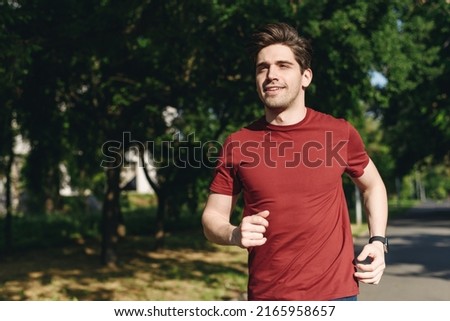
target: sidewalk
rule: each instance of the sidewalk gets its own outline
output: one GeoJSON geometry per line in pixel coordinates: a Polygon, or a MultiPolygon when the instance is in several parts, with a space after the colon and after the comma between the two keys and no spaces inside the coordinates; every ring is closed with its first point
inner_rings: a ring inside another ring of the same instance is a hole
{"type": "MultiPolygon", "coordinates": [[[[387,268],[379,285],[372,285],[360,284],[359,301],[402,301],[406,300],[429,301],[450,301],[450,202],[438,203],[427,202],[416,207],[404,214],[391,220],[388,225],[387,235],[390,241],[390,251],[386,257],[387,268]]],[[[367,241],[367,233],[355,237],[355,248],[358,253],[367,241]]]]}

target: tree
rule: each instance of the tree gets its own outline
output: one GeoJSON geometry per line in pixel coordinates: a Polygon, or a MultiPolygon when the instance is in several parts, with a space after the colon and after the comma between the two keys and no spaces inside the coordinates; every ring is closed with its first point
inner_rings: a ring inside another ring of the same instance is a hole
{"type": "Polygon", "coordinates": [[[13,247],[12,240],[12,222],[13,218],[12,197],[12,167],[15,160],[14,146],[16,135],[18,134],[17,113],[17,101],[21,95],[23,83],[30,60],[30,55],[37,48],[26,43],[14,29],[15,25],[26,21],[30,18],[24,14],[18,14],[14,3],[0,1],[0,6],[0,115],[0,160],[0,177],[5,177],[5,205],[6,209],[4,237],[5,237],[5,253],[10,253],[13,247]]]}
{"type": "Polygon", "coordinates": [[[432,155],[435,162],[439,162],[449,156],[450,144],[450,131],[448,125],[450,120],[449,95],[448,88],[450,63],[449,52],[449,36],[450,6],[446,0],[439,1],[395,1],[391,4],[389,14],[386,18],[391,22],[386,24],[376,35],[377,50],[376,69],[382,72],[388,81],[385,87],[379,88],[379,108],[374,109],[383,116],[383,126],[385,130],[388,143],[392,148],[396,162],[396,171],[400,176],[409,172],[417,162],[421,162],[432,155]]]}

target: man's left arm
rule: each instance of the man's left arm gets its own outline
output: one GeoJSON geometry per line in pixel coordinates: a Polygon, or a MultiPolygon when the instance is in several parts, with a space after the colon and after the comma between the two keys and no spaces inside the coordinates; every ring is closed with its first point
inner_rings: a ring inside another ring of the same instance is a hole
{"type": "MultiPolygon", "coordinates": [[[[377,236],[385,237],[387,225],[388,211],[388,205],[386,188],[378,171],[371,159],[365,168],[362,176],[352,179],[362,193],[365,210],[367,217],[370,237],[377,236]]],[[[371,284],[379,284],[385,268],[385,245],[379,241],[374,241],[373,243],[365,245],[363,249],[357,258],[358,261],[364,261],[369,259],[370,264],[357,263],[357,267],[359,271],[355,273],[355,277],[361,282],[371,284]]]]}

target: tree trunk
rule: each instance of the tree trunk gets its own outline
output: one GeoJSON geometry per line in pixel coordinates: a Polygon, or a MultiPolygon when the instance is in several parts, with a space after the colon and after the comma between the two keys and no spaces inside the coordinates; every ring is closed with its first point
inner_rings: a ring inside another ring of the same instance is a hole
{"type": "Polygon", "coordinates": [[[156,250],[160,249],[164,246],[165,230],[164,226],[166,207],[167,203],[167,199],[165,195],[159,191],[159,194],[157,194],[158,200],[158,204],[156,218],[155,244],[154,249],[156,250]]]}
{"type": "Polygon", "coordinates": [[[159,182],[154,181],[150,175],[146,166],[145,157],[144,158],[145,149],[140,152],[141,165],[143,169],[146,178],[150,185],[153,189],[157,197],[158,202],[157,207],[156,219],[155,244],[154,249],[157,250],[163,247],[164,244],[165,232],[164,224],[167,201],[167,197],[165,192],[163,188],[157,183],[159,182]]]}
{"type": "Polygon", "coordinates": [[[12,173],[11,173],[14,160],[14,153],[12,147],[12,141],[11,146],[9,153],[9,159],[7,164],[6,175],[6,193],[5,197],[6,203],[6,213],[4,229],[5,241],[5,254],[8,255],[12,252],[13,243],[12,245],[12,173]]]}
{"type": "Polygon", "coordinates": [[[121,215],[120,204],[120,180],[121,166],[106,169],[107,184],[107,188],[104,200],[102,214],[102,236],[101,259],[103,265],[114,267],[117,263],[118,258],[117,253],[117,244],[119,240],[120,232],[121,215]]]}

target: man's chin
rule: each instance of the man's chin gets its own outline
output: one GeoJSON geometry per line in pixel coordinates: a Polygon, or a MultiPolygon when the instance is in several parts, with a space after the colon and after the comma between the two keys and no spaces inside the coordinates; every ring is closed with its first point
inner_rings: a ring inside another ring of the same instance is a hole
{"type": "Polygon", "coordinates": [[[266,101],[265,106],[265,107],[271,110],[282,110],[286,109],[285,105],[280,104],[268,103],[266,101]]]}

